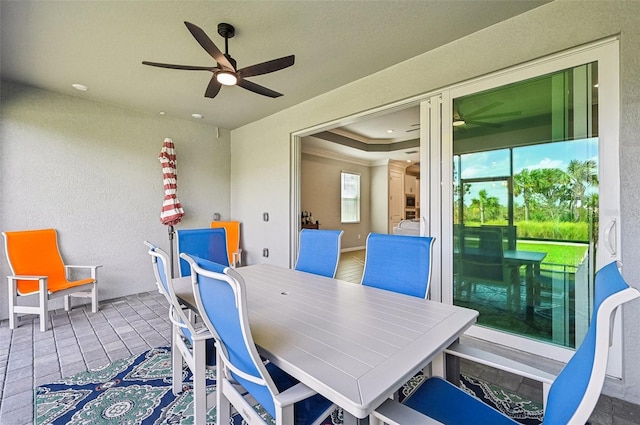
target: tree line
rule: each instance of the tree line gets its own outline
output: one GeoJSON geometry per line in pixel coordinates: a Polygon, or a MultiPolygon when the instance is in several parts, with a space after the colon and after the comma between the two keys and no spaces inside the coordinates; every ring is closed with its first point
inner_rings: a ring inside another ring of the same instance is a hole
{"type": "MultiPolygon", "coordinates": [[[[598,194],[596,189],[599,183],[597,165],[594,160],[571,160],[566,169],[553,168],[525,169],[513,175],[514,221],[591,222],[596,218],[590,214],[590,210],[597,214],[598,202],[598,194]]],[[[456,207],[456,215],[460,212],[464,213],[465,222],[478,222],[482,224],[489,222],[508,221],[508,206],[501,204],[499,198],[490,195],[485,189],[479,191],[476,197],[472,198],[469,205],[462,205],[463,211],[459,211],[456,207]]],[[[470,194],[470,184],[464,183],[462,189],[465,195],[470,194]]]]}

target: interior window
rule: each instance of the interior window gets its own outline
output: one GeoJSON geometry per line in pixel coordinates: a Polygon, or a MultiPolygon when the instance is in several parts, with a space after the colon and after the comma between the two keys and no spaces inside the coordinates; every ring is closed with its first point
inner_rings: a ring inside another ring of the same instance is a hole
{"type": "Polygon", "coordinates": [[[346,172],[341,172],[341,223],[358,223],[360,220],[360,175],[358,174],[346,172]]]}

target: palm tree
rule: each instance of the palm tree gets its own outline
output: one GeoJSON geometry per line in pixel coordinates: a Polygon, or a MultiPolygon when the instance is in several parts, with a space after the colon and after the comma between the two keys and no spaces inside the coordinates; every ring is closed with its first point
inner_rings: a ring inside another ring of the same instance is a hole
{"type": "Polygon", "coordinates": [[[513,191],[514,196],[518,196],[522,195],[523,199],[524,211],[525,217],[525,221],[529,221],[529,211],[531,204],[534,186],[534,183],[531,174],[529,170],[525,168],[520,173],[513,175],[513,180],[514,184],[513,191]]]}
{"type": "Polygon", "coordinates": [[[567,168],[567,173],[571,182],[571,191],[572,195],[571,206],[575,220],[580,221],[580,213],[578,205],[585,205],[585,193],[587,188],[598,185],[598,174],[597,165],[595,160],[587,160],[583,161],[575,160],[571,160],[567,168]]]}
{"type": "Polygon", "coordinates": [[[478,198],[472,199],[472,207],[476,207],[479,209],[480,217],[480,223],[484,224],[487,219],[494,219],[498,214],[500,209],[500,205],[498,197],[488,196],[487,190],[483,189],[478,192],[478,198]]]}

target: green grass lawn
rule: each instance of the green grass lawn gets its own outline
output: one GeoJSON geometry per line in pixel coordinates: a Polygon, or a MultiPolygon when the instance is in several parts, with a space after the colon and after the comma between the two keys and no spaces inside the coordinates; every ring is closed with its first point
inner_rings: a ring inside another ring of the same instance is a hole
{"type": "Polygon", "coordinates": [[[583,258],[587,251],[588,245],[554,243],[534,242],[525,242],[517,241],[517,250],[540,252],[546,252],[547,254],[543,262],[543,263],[559,264],[572,266],[576,266],[581,263],[583,258]]]}

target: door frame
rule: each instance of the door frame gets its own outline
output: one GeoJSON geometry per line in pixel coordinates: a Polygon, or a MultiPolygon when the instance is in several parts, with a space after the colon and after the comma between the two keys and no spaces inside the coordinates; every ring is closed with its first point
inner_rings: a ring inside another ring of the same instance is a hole
{"type": "MultiPolygon", "coordinates": [[[[385,105],[313,126],[291,133],[290,138],[290,191],[289,244],[289,267],[292,268],[295,264],[299,247],[298,233],[299,219],[301,212],[301,198],[302,138],[314,134],[350,124],[359,121],[373,118],[418,105],[422,105],[422,101],[430,95],[422,94],[385,105]]],[[[420,172],[422,177],[426,169],[423,159],[423,152],[428,149],[423,133],[422,108],[421,106],[420,154],[421,164],[420,172]]],[[[425,234],[424,222],[421,226],[421,235],[425,234]]],[[[422,192],[425,185],[421,185],[421,194],[427,192],[422,192]]]]}

